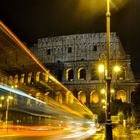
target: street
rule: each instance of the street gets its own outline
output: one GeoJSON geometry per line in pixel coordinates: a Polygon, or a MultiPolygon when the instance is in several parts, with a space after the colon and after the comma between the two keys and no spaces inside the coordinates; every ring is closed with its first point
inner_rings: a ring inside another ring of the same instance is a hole
{"type": "MultiPolygon", "coordinates": [[[[50,135],[46,136],[23,136],[19,135],[21,136],[14,135],[16,136],[12,135],[2,135],[4,136],[0,136],[0,140],[62,140],[66,138],[63,138],[60,136],[60,138],[58,137],[59,135],[57,137],[53,136],[48,136],[50,135]]],[[[135,134],[135,133],[133,134],[132,132],[132,134],[120,136],[117,136],[113,137],[113,140],[140,140],[140,134],[135,134]]],[[[86,140],[104,140],[104,133],[98,133],[94,134],[94,135],[90,137],[85,139],[86,140]]],[[[65,139],[68,140],[79,140],[82,138],[77,139],[79,138],[74,139],[76,138],[67,138],[65,139]]]]}

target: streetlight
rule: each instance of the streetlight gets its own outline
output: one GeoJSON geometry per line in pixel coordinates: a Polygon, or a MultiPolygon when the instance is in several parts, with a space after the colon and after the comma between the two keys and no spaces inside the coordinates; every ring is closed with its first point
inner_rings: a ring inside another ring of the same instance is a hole
{"type": "Polygon", "coordinates": [[[105,69],[103,64],[100,64],[98,67],[98,69],[99,73],[103,73],[105,70],[103,69],[105,69]]]}
{"type": "Polygon", "coordinates": [[[107,67],[105,68],[107,68],[106,75],[106,89],[107,93],[106,100],[106,124],[105,122],[106,130],[106,140],[110,140],[114,139],[112,137],[112,124],[111,120],[110,105],[110,89],[111,79],[110,64],[110,15],[111,17],[110,10],[110,0],[106,0],[106,7],[107,5],[106,10],[106,57],[107,63],[106,61],[107,65],[106,63],[107,67]]]}
{"type": "Polygon", "coordinates": [[[8,117],[9,105],[9,100],[13,100],[13,96],[8,96],[6,100],[6,114],[5,121],[6,127],[8,130],[8,117]]]}

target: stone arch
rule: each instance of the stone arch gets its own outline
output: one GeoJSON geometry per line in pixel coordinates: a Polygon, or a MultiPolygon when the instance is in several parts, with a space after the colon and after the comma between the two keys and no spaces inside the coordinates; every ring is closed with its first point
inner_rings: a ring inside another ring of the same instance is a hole
{"type": "Polygon", "coordinates": [[[82,67],[78,69],[78,79],[81,80],[86,80],[86,69],[82,67]]]}
{"type": "Polygon", "coordinates": [[[78,100],[84,104],[86,103],[86,92],[82,90],[83,91],[79,91],[78,94],[78,100]]]}
{"type": "Polygon", "coordinates": [[[20,83],[23,84],[24,84],[25,79],[25,75],[26,74],[22,73],[20,79],[20,83]]]}
{"type": "Polygon", "coordinates": [[[30,73],[28,73],[27,83],[30,84],[31,83],[32,73],[31,71],[30,73]]]}
{"type": "MultiPolygon", "coordinates": [[[[41,93],[39,91],[38,94],[37,92],[35,96],[37,100],[38,98],[40,101],[41,97],[41,93]]],[[[36,104],[39,104],[38,100],[37,102],[36,100],[36,104]]]]}
{"type": "Polygon", "coordinates": [[[74,70],[72,68],[68,68],[66,71],[66,80],[69,81],[73,81],[74,77],[74,70]]]}
{"type": "Polygon", "coordinates": [[[39,82],[40,80],[40,73],[42,72],[38,71],[36,74],[36,82],[39,82]]]}
{"type": "Polygon", "coordinates": [[[74,100],[74,96],[73,96],[72,92],[68,91],[66,94],[65,102],[69,104],[73,104],[74,100]]]}
{"type": "Polygon", "coordinates": [[[17,73],[14,77],[14,85],[17,85],[19,81],[18,79],[19,77],[17,73]]]}
{"type": "Polygon", "coordinates": [[[14,80],[14,79],[12,75],[9,76],[9,82],[8,80],[9,85],[11,85],[12,87],[14,80]]]}
{"type": "Polygon", "coordinates": [[[93,90],[90,94],[90,103],[97,104],[99,103],[99,98],[100,100],[99,93],[95,90],[93,90]]]}
{"type": "Polygon", "coordinates": [[[56,92],[55,93],[55,101],[60,102],[58,103],[62,103],[62,93],[58,91],[56,92]]]}
{"type": "Polygon", "coordinates": [[[119,90],[116,95],[118,95],[116,97],[117,99],[121,99],[123,101],[121,102],[126,102],[126,91],[124,90],[119,90]]]}

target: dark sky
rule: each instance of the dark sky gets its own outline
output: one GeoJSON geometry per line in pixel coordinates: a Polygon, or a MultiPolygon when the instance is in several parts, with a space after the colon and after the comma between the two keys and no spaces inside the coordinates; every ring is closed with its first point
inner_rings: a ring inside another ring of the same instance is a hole
{"type": "MultiPolygon", "coordinates": [[[[29,44],[36,42],[38,38],[51,36],[82,33],[101,32],[106,32],[105,21],[106,23],[105,14],[106,10],[105,8],[106,0],[1,0],[0,9],[0,19],[18,36],[20,40],[28,43],[29,44]]],[[[140,57],[140,26],[140,0],[112,0],[111,5],[111,31],[116,32],[118,36],[119,36],[123,46],[126,51],[126,53],[131,55],[133,69],[136,78],[140,78],[140,63],[139,65],[140,57]]]]}

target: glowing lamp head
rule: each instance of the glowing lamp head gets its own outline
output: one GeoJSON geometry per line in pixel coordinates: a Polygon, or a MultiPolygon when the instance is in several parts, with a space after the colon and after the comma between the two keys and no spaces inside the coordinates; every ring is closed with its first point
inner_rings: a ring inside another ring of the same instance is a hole
{"type": "Polygon", "coordinates": [[[119,72],[120,70],[120,66],[116,66],[118,65],[114,66],[114,70],[115,72],[119,72]]]}
{"type": "Polygon", "coordinates": [[[110,92],[113,93],[116,91],[113,89],[112,88],[110,92]]]}
{"type": "Polygon", "coordinates": [[[106,109],[106,106],[104,104],[103,109],[106,109]]]}
{"type": "Polygon", "coordinates": [[[13,100],[13,96],[8,96],[8,99],[13,100]]]}
{"type": "Polygon", "coordinates": [[[4,96],[1,96],[1,100],[4,100],[4,96]]]}
{"type": "Polygon", "coordinates": [[[106,102],[105,99],[102,99],[101,102],[104,103],[106,102]]]}
{"type": "Polygon", "coordinates": [[[105,89],[101,89],[101,94],[105,94],[106,90],[105,89]]]}
{"type": "Polygon", "coordinates": [[[105,72],[104,71],[104,65],[102,64],[101,63],[98,67],[98,71],[101,73],[105,72]]]}

